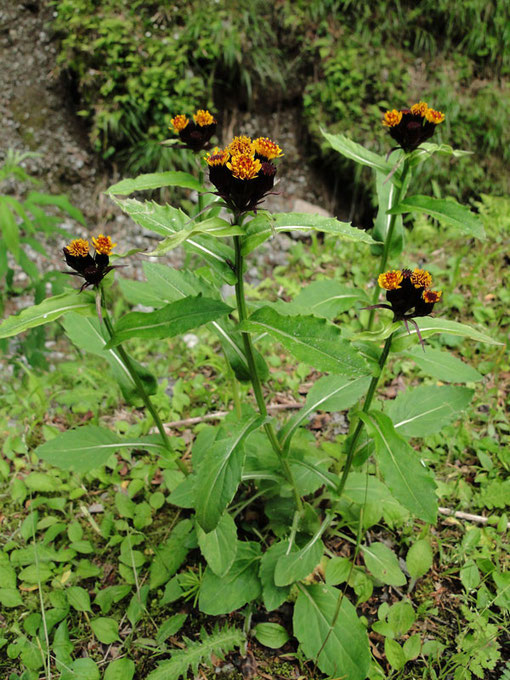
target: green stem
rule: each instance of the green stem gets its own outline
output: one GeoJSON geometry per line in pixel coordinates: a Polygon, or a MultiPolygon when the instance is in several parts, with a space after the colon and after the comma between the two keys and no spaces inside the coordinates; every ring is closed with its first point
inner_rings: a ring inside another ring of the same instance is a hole
{"type": "MultiPolygon", "coordinates": [[[[260,414],[267,418],[268,414],[263,394],[262,387],[255,360],[254,350],[250,332],[243,332],[242,336],[245,356],[255,397],[260,414]]],[[[235,288],[239,322],[244,321],[248,317],[244,290],[243,267],[243,257],[241,253],[242,244],[240,236],[234,236],[236,283],[235,288]]],[[[264,423],[264,429],[273,449],[277,455],[283,468],[285,476],[292,487],[298,510],[302,510],[302,501],[295,483],[290,465],[285,457],[272,423],[264,423]]]]}
{"type": "MultiPolygon", "coordinates": [[[[151,415],[158,430],[165,447],[169,452],[172,452],[170,441],[159,415],[146,391],[140,378],[129,356],[121,344],[117,344],[116,349],[124,365],[131,377],[139,395],[148,411],[151,415]]],[[[111,339],[114,335],[114,331],[106,305],[104,289],[101,287],[102,316],[106,329],[111,339]]],[[[190,473],[184,462],[177,457],[176,462],[181,471],[186,475],[190,473]]]]}
{"type": "MultiPolygon", "coordinates": [[[[201,216],[203,210],[205,206],[204,205],[204,198],[202,193],[198,191],[198,214],[201,216]]],[[[203,185],[204,181],[204,172],[200,165],[200,157],[198,157],[199,168],[198,173],[198,180],[201,185],[203,185]]]]}
{"type": "MultiPolygon", "coordinates": [[[[383,251],[380,262],[378,274],[382,273],[386,270],[396,222],[398,216],[395,214],[391,214],[389,224],[384,243],[383,251]]],[[[400,187],[397,188],[394,199],[389,209],[393,208],[405,197],[405,185],[410,168],[407,158],[404,161],[402,170],[400,187]]],[[[368,330],[372,330],[375,314],[375,309],[371,309],[368,324],[368,330]]],[[[376,304],[379,296],[379,287],[376,285],[373,296],[372,304],[376,304]]]]}
{"type": "MultiPolygon", "coordinates": [[[[351,439],[347,456],[342,476],[337,487],[336,498],[337,504],[343,492],[352,464],[354,457],[356,445],[365,423],[360,419],[357,424],[351,439]]],[[[378,375],[373,377],[370,383],[365,399],[362,412],[366,414],[369,410],[379,381],[385,364],[390,351],[393,335],[392,333],[386,340],[378,362],[379,368],[378,375]]]]}

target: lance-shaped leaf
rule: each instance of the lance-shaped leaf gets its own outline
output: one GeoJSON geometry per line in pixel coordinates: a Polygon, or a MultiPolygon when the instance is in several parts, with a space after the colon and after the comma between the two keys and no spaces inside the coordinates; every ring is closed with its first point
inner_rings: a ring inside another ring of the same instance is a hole
{"type": "Polygon", "coordinates": [[[359,164],[377,169],[386,176],[393,170],[392,165],[381,156],[367,149],[361,145],[341,134],[330,134],[321,128],[321,132],[331,147],[345,157],[359,164]]]}
{"type": "Polygon", "coordinates": [[[411,212],[416,212],[429,215],[437,219],[443,224],[456,228],[463,234],[480,239],[485,239],[486,235],[480,218],[466,207],[452,199],[442,199],[419,195],[407,197],[396,206],[389,211],[389,214],[401,214],[411,212]]]}
{"type": "Polygon", "coordinates": [[[224,419],[217,437],[212,445],[206,452],[198,468],[195,486],[195,507],[197,520],[204,531],[209,532],[214,530],[218,524],[223,513],[234,496],[240,483],[245,455],[243,443],[248,434],[262,425],[264,417],[257,414],[250,408],[245,405],[241,419],[234,413],[224,419]]]}
{"type": "MultiPolygon", "coordinates": [[[[457,336],[466,337],[485,344],[498,345],[503,344],[471,326],[446,319],[429,317],[419,317],[415,319],[422,337],[426,338],[439,333],[446,333],[457,336]]],[[[417,332],[413,325],[409,323],[409,333],[401,321],[386,324],[386,325],[376,331],[359,333],[353,337],[353,341],[367,341],[380,343],[395,332],[390,351],[402,351],[419,341],[417,332]]]]}
{"type": "Polygon", "coordinates": [[[304,287],[293,300],[291,304],[293,308],[299,309],[299,313],[305,313],[329,319],[333,319],[343,312],[351,308],[360,303],[369,304],[369,299],[364,291],[342,284],[335,280],[318,280],[304,287]]]}
{"type": "Polygon", "coordinates": [[[141,448],[160,453],[165,450],[161,442],[152,437],[140,439],[124,438],[117,435],[108,429],[92,425],[87,425],[61,434],[36,448],[35,453],[41,459],[57,467],[65,469],[72,469],[77,472],[84,473],[104,465],[112,454],[120,448],[141,448]]]}
{"type": "Polygon", "coordinates": [[[367,389],[371,378],[365,377],[360,377],[354,380],[349,380],[342,376],[325,376],[316,382],[307,394],[305,406],[289,420],[279,433],[279,438],[282,445],[285,449],[295,431],[315,410],[330,411],[340,411],[348,408],[358,401],[367,389]]]}
{"type": "Polygon", "coordinates": [[[424,142],[408,156],[408,161],[412,167],[429,158],[436,154],[441,156],[448,157],[459,158],[471,155],[474,153],[473,152],[464,150],[455,149],[451,146],[447,144],[439,144],[427,142],[424,142]]]}
{"type": "MultiPolygon", "coordinates": [[[[111,368],[113,374],[121,389],[125,399],[131,402],[140,400],[140,396],[136,385],[124,362],[116,350],[104,350],[109,339],[106,331],[101,327],[97,318],[91,317],[83,317],[73,313],[65,314],[63,325],[67,335],[77,347],[103,358],[107,361],[111,368]]],[[[155,394],[157,387],[157,382],[154,376],[143,366],[131,357],[131,362],[144,386],[145,390],[148,394],[155,394]]]]}
{"type": "Polygon", "coordinates": [[[390,402],[386,410],[392,421],[397,432],[405,437],[423,437],[437,432],[457,417],[469,404],[475,391],[464,387],[448,386],[420,386],[400,393],[395,400],[390,402]]]}
{"type": "Polygon", "coordinates": [[[424,353],[421,347],[416,347],[403,353],[405,356],[412,359],[424,373],[437,379],[442,381],[462,383],[475,382],[482,380],[483,376],[475,369],[458,358],[446,351],[428,347],[424,353]]]}
{"type": "Polygon", "coordinates": [[[135,178],[127,178],[109,187],[105,193],[112,195],[128,195],[136,191],[153,190],[169,186],[189,189],[203,192],[207,190],[194,176],[188,173],[180,171],[168,171],[158,173],[142,174],[135,178]]]}
{"type": "MultiPolygon", "coordinates": [[[[378,204],[378,210],[372,233],[373,238],[381,243],[371,247],[371,253],[377,256],[381,256],[388,231],[391,218],[388,212],[395,203],[398,190],[396,186],[391,181],[386,181],[386,176],[382,173],[376,170],[376,185],[378,204]]],[[[397,257],[402,252],[404,243],[404,233],[402,216],[397,216],[395,222],[390,249],[390,256],[397,257]]]]}
{"type": "Polygon", "coordinates": [[[229,306],[218,300],[203,297],[199,295],[187,297],[169,304],[161,309],[149,313],[139,312],[133,312],[122,317],[116,325],[114,331],[114,336],[106,346],[106,350],[114,347],[125,340],[135,337],[150,338],[167,338],[176,336],[227,314],[233,310],[229,306]]]}
{"type": "Polygon", "coordinates": [[[358,617],[354,607],[340,589],[325,585],[314,585],[308,586],[300,585],[298,597],[295,604],[293,619],[294,632],[306,657],[315,661],[320,669],[328,676],[345,680],[366,680],[370,662],[370,652],[366,629],[358,617]]]}
{"type": "Polygon", "coordinates": [[[325,320],[314,316],[283,316],[270,307],[262,307],[241,324],[241,330],[259,333],[268,333],[288,349],[295,357],[319,370],[344,375],[356,377],[370,373],[366,364],[349,342],[342,338],[339,328],[329,323],[325,320]]]}
{"type": "Polygon", "coordinates": [[[435,523],[437,512],[437,498],[435,492],[435,483],[433,478],[420,461],[419,455],[395,429],[389,417],[381,412],[371,411],[367,414],[359,414],[366,425],[370,435],[374,441],[378,465],[386,483],[398,501],[417,517],[431,523],[435,523]]]}
{"type": "Polygon", "coordinates": [[[341,222],[334,218],[314,214],[289,212],[273,214],[262,213],[246,225],[246,236],[243,240],[242,254],[247,255],[259,245],[272,236],[279,232],[294,231],[310,232],[314,231],[332,234],[343,240],[371,244],[376,243],[366,231],[352,227],[349,223],[341,222]]]}
{"type": "Polygon", "coordinates": [[[0,325],[0,338],[4,338],[13,336],[32,328],[54,321],[63,315],[69,312],[75,312],[80,314],[91,315],[96,314],[94,296],[89,292],[81,292],[74,291],[64,293],[46,299],[39,304],[25,309],[18,314],[14,316],[7,317],[0,325]]]}
{"type": "Polygon", "coordinates": [[[169,236],[159,243],[157,247],[152,251],[146,254],[150,256],[161,256],[182,243],[189,240],[193,237],[200,234],[206,234],[212,237],[221,238],[244,234],[244,230],[237,225],[234,225],[219,217],[211,217],[205,220],[193,222],[192,224],[183,228],[169,236]]]}

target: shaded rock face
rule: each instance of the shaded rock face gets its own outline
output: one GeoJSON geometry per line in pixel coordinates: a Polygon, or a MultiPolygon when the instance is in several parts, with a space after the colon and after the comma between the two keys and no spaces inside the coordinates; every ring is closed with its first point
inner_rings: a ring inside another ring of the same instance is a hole
{"type": "MultiPolygon", "coordinates": [[[[27,1],[0,0],[0,117],[0,162],[8,148],[21,152],[36,152],[39,156],[28,158],[22,163],[27,172],[41,180],[38,190],[54,194],[65,193],[85,215],[87,228],[68,218],[62,225],[69,233],[69,239],[79,237],[90,239],[91,234],[108,233],[119,245],[119,252],[132,248],[154,248],[154,240],[120,211],[102,192],[110,184],[119,179],[119,174],[104,164],[91,147],[85,123],[77,114],[78,104],[72,85],[56,75],[58,43],[51,26],[53,8],[44,1],[27,1]]],[[[279,162],[279,181],[262,206],[273,211],[324,212],[335,213],[335,203],[325,187],[324,178],[305,159],[306,153],[301,142],[305,135],[299,117],[299,108],[291,104],[277,112],[260,114],[230,109],[218,111],[222,124],[218,129],[219,143],[227,143],[233,135],[268,136],[280,143],[285,155],[279,162]]],[[[284,264],[292,240],[282,235],[252,258],[252,279],[257,282],[256,266],[284,264]]],[[[49,260],[27,248],[27,255],[36,262],[40,271],[66,269],[62,256],[63,237],[53,236],[45,239],[45,246],[52,255],[49,260]]],[[[142,256],[134,256],[122,276],[142,278],[142,256]]],[[[176,249],[163,260],[175,266],[182,265],[182,252],[176,249]]],[[[5,182],[0,190],[4,193],[19,193],[19,182],[5,182]]],[[[15,279],[22,286],[27,276],[18,271],[15,279]]]]}

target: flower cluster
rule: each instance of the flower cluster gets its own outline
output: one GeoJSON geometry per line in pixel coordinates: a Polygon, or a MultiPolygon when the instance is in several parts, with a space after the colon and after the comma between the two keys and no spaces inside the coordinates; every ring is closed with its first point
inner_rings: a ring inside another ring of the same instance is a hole
{"type": "Polygon", "coordinates": [[[110,237],[101,234],[96,238],[92,237],[92,241],[95,251],[94,258],[89,251],[89,241],[82,239],[76,239],[63,248],[64,255],[67,265],[75,271],[67,273],[82,277],[85,281],[80,290],[92,285],[97,286],[108,272],[115,268],[114,266],[109,266],[109,256],[114,248],[117,244],[111,242],[110,237]]]}
{"type": "Polygon", "coordinates": [[[232,211],[239,212],[254,210],[273,187],[276,173],[276,167],[273,161],[283,155],[281,148],[268,137],[260,137],[254,140],[247,136],[236,136],[225,149],[216,148],[206,156],[206,161],[209,167],[209,179],[216,188],[220,197],[224,200],[232,211]]]}
{"type": "Polygon", "coordinates": [[[431,290],[432,278],[428,271],[421,269],[404,269],[388,271],[379,275],[378,285],[386,291],[386,298],[389,304],[379,306],[391,309],[394,314],[394,320],[406,320],[429,315],[432,311],[434,306],[441,298],[443,292],[431,290]]]}
{"type": "Polygon", "coordinates": [[[203,149],[210,148],[209,141],[216,129],[217,122],[210,112],[206,110],[199,109],[193,116],[193,120],[191,120],[185,115],[180,114],[171,119],[171,124],[174,132],[178,134],[183,144],[183,148],[187,148],[197,152],[203,149]]]}
{"type": "Polygon", "coordinates": [[[426,102],[420,102],[413,105],[408,109],[386,111],[382,123],[387,128],[391,136],[406,153],[413,151],[423,142],[430,138],[433,134],[437,125],[441,123],[445,120],[445,115],[439,111],[429,108],[426,102]]]}

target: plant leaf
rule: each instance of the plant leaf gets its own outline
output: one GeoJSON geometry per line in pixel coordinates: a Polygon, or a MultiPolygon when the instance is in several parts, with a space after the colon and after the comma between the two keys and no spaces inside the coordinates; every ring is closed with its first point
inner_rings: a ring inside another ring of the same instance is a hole
{"type": "MultiPolygon", "coordinates": [[[[387,211],[394,205],[397,188],[392,182],[386,180],[386,175],[376,170],[376,186],[378,202],[378,210],[372,233],[373,238],[382,243],[371,246],[371,251],[373,255],[380,257],[382,254],[391,217],[387,211]]],[[[404,238],[403,221],[401,216],[397,217],[393,231],[390,249],[390,257],[396,257],[401,254],[404,244],[404,238]]]]}
{"type": "Polygon", "coordinates": [[[344,680],[366,680],[370,662],[370,654],[367,634],[365,628],[357,616],[355,608],[339,589],[325,585],[312,585],[307,587],[300,585],[293,616],[294,632],[306,657],[315,660],[319,668],[327,675],[344,680]],[[334,621],[339,600],[341,603],[338,615],[334,621]]]}
{"type": "Polygon", "coordinates": [[[437,219],[443,224],[456,228],[463,234],[483,240],[486,238],[485,230],[479,217],[465,206],[452,199],[443,199],[420,195],[416,195],[407,197],[396,206],[389,210],[389,214],[401,214],[411,212],[416,212],[429,215],[437,219]]]}
{"type": "Polygon", "coordinates": [[[0,223],[1,227],[0,232],[2,235],[6,246],[13,256],[16,262],[19,263],[20,253],[19,228],[15,218],[9,207],[8,203],[0,195],[0,223]]]}
{"type": "Polygon", "coordinates": [[[477,382],[482,380],[483,376],[475,369],[458,358],[446,351],[436,349],[427,347],[425,353],[420,346],[404,352],[405,356],[412,359],[423,372],[439,380],[443,381],[460,383],[477,382]]]}
{"type": "Polygon", "coordinates": [[[0,338],[10,337],[35,327],[54,321],[64,314],[73,311],[81,314],[92,315],[96,314],[94,298],[92,294],[88,292],[79,293],[74,291],[64,293],[46,299],[39,304],[26,308],[16,315],[8,317],[0,324],[0,338]]]}
{"type": "Polygon", "coordinates": [[[393,422],[396,431],[406,437],[424,437],[439,431],[458,416],[469,404],[473,396],[474,391],[465,387],[447,386],[420,386],[401,393],[393,401],[389,402],[386,411],[393,422]]]}
{"type": "Polygon", "coordinates": [[[267,611],[271,611],[278,608],[287,598],[290,592],[290,586],[279,587],[275,585],[274,576],[277,562],[280,557],[285,555],[288,545],[288,541],[280,541],[272,544],[269,548],[262,556],[260,564],[260,578],[262,585],[262,598],[267,611]]]}
{"type": "Polygon", "coordinates": [[[262,425],[264,417],[257,414],[249,407],[244,405],[242,417],[238,418],[237,414],[233,413],[224,419],[214,443],[206,452],[198,468],[195,486],[195,507],[197,520],[204,531],[209,532],[215,529],[219,522],[224,511],[234,496],[240,483],[245,454],[243,443],[248,434],[262,425]]]}
{"type": "Polygon", "coordinates": [[[145,174],[140,175],[135,178],[126,178],[108,188],[105,193],[111,195],[128,195],[136,191],[152,190],[170,186],[184,188],[202,192],[207,190],[194,176],[188,173],[179,171],[164,172],[145,174]]]}
{"type": "Polygon", "coordinates": [[[392,165],[381,156],[367,149],[361,145],[341,134],[330,134],[321,128],[321,132],[331,147],[345,157],[359,164],[374,168],[387,175],[393,170],[392,165]]]}
{"type": "Polygon", "coordinates": [[[434,523],[437,515],[437,502],[434,479],[421,463],[418,454],[408,443],[405,439],[398,434],[388,416],[376,411],[371,411],[367,414],[361,413],[359,415],[365,423],[370,435],[374,440],[378,465],[387,485],[399,502],[416,516],[430,523],[434,523]]]}
{"type": "Polygon", "coordinates": [[[361,377],[351,381],[342,376],[325,376],[316,382],[307,394],[305,406],[292,417],[279,432],[279,437],[281,444],[285,448],[296,429],[316,410],[327,411],[342,411],[355,404],[367,390],[371,378],[361,377]]]}
{"type": "Polygon", "coordinates": [[[324,545],[320,537],[322,534],[322,530],[321,530],[301,549],[287,552],[277,560],[274,576],[275,585],[279,587],[290,585],[302,579],[311,574],[320,561],[324,552],[324,545]]]}
{"type": "Polygon", "coordinates": [[[108,429],[92,425],[87,425],[73,430],[69,430],[46,442],[35,449],[36,455],[41,459],[62,469],[72,469],[80,473],[84,473],[104,465],[112,454],[120,448],[143,448],[160,452],[165,449],[160,442],[154,442],[149,439],[124,439],[115,434],[108,429]]]}
{"type": "Polygon", "coordinates": [[[222,238],[244,234],[244,230],[237,225],[233,225],[221,218],[217,217],[211,217],[205,220],[193,222],[191,226],[182,228],[166,238],[157,245],[156,249],[147,253],[148,256],[161,256],[184,242],[189,240],[198,234],[206,234],[215,238],[222,238]]]}
{"type": "Polygon", "coordinates": [[[258,310],[240,325],[241,331],[266,332],[276,339],[290,351],[295,357],[319,370],[354,377],[365,375],[369,372],[367,365],[348,341],[342,338],[340,329],[323,319],[312,316],[283,316],[270,307],[264,307],[258,310]]]}
{"type": "Polygon", "coordinates": [[[399,565],[398,560],[394,552],[383,543],[373,543],[368,546],[361,546],[366,567],[378,580],[388,585],[395,586],[401,586],[406,584],[406,578],[399,565]]]}
{"type": "Polygon", "coordinates": [[[258,577],[258,563],[260,559],[260,546],[254,542],[239,542],[236,558],[229,572],[223,577],[216,576],[208,566],[206,570],[200,587],[199,608],[204,613],[215,616],[229,613],[238,609],[260,596],[261,588],[260,581],[258,577]]]}
{"type": "Polygon", "coordinates": [[[126,315],[119,320],[115,326],[113,338],[106,344],[106,349],[110,349],[127,339],[135,337],[150,338],[167,338],[176,336],[220,317],[230,312],[232,308],[220,301],[199,295],[189,297],[173,302],[158,310],[151,312],[133,312],[126,315]]]}
{"type": "Polygon", "coordinates": [[[317,280],[302,289],[290,304],[300,313],[311,314],[329,319],[334,319],[343,312],[351,308],[359,301],[369,305],[369,299],[364,291],[342,284],[335,280],[317,280]]]}
{"type": "Polygon", "coordinates": [[[236,557],[238,541],[237,538],[237,529],[233,518],[226,512],[221,518],[215,529],[208,533],[205,533],[198,523],[196,528],[199,547],[202,553],[213,573],[220,577],[224,576],[230,569],[236,557]]]}
{"type": "Polygon", "coordinates": [[[279,624],[266,622],[268,623],[260,623],[255,626],[253,630],[253,634],[259,643],[267,647],[274,649],[279,649],[288,641],[290,637],[284,627],[279,624]]]}

